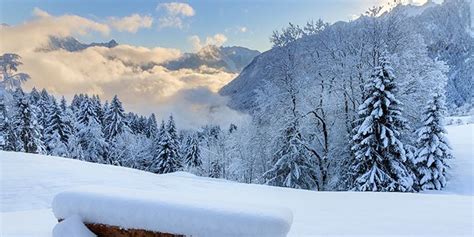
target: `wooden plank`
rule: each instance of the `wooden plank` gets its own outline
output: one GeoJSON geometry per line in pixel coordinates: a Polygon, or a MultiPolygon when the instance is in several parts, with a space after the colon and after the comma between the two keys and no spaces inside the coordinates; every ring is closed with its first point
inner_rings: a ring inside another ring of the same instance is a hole
{"type": "MultiPolygon", "coordinates": [[[[103,224],[89,223],[84,223],[87,228],[92,232],[99,237],[185,237],[185,235],[157,232],[139,229],[126,229],[116,226],[107,225],[103,224]]],[[[60,218],[59,222],[63,221],[60,218]]]]}

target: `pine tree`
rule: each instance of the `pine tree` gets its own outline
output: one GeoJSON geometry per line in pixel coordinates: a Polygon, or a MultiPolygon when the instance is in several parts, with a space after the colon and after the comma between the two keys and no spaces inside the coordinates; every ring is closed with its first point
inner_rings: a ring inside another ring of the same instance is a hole
{"type": "Polygon", "coordinates": [[[67,157],[80,160],[84,160],[84,152],[82,148],[81,141],[80,141],[78,136],[77,136],[79,129],[80,125],[73,119],[72,121],[73,127],[72,125],[73,131],[72,129],[73,132],[69,137],[67,146],[68,150],[68,155],[67,157]]]}
{"type": "Polygon", "coordinates": [[[154,150],[155,148],[154,157],[150,169],[150,171],[161,174],[164,173],[168,173],[177,171],[181,166],[179,159],[177,143],[173,139],[169,132],[170,130],[170,121],[166,127],[163,120],[160,129],[159,136],[155,140],[154,150]]]}
{"type": "Polygon", "coordinates": [[[67,156],[67,151],[65,148],[68,143],[68,138],[71,133],[70,127],[65,120],[65,114],[64,116],[63,111],[54,98],[53,97],[51,100],[51,105],[48,109],[46,115],[46,119],[47,123],[44,130],[46,147],[49,155],[55,153],[54,155],[63,154],[59,156],[67,156]]]}
{"type": "Polygon", "coordinates": [[[218,160],[213,160],[211,163],[211,165],[209,173],[209,177],[212,178],[221,178],[222,176],[222,166],[218,160]]]}
{"type": "Polygon", "coordinates": [[[193,135],[189,137],[188,138],[186,153],[184,158],[184,162],[186,166],[186,167],[191,168],[200,167],[202,164],[201,155],[199,147],[199,143],[197,138],[196,135],[193,135]]]}
{"type": "Polygon", "coordinates": [[[397,89],[393,72],[389,62],[385,57],[381,57],[379,66],[375,67],[366,87],[364,102],[359,107],[358,113],[361,124],[355,128],[355,134],[352,147],[355,157],[350,171],[353,176],[354,183],[352,185],[352,189],[360,191],[399,191],[406,192],[413,191],[413,178],[411,172],[406,166],[406,157],[403,143],[399,139],[402,130],[406,128],[406,123],[402,115],[401,103],[394,97],[397,89]]]}
{"type": "Polygon", "coordinates": [[[78,112],[80,109],[82,103],[85,98],[86,97],[82,94],[77,95],[76,93],[73,98],[71,104],[71,108],[74,112],[78,112]]]}
{"type": "Polygon", "coordinates": [[[85,97],[82,101],[78,109],[77,110],[77,122],[80,124],[85,125],[89,123],[89,120],[94,120],[98,123],[99,123],[96,112],[91,100],[87,97],[85,97]]]}
{"type": "Polygon", "coordinates": [[[62,110],[63,113],[65,113],[68,108],[67,103],[67,102],[64,96],[61,97],[60,105],[59,105],[61,110],[62,110]]]}
{"type": "Polygon", "coordinates": [[[13,124],[10,120],[5,126],[5,146],[4,144],[3,150],[8,151],[21,151],[21,149],[23,145],[21,141],[18,136],[16,129],[15,129],[13,124]]]}
{"type": "Polygon", "coordinates": [[[125,118],[124,110],[120,101],[117,96],[114,96],[107,111],[105,111],[104,122],[105,126],[104,127],[104,134],[107,141],[111,141],[117,136],[125,132],[130,132],[130,129],[125,118]]]}
{"type": "Polygon", "coordinates": [[[0,150],[7,150],[5,149],[7,142],[7,133],[9,125],[9,120],[8,116],[7,107],[5,103],[5,95],[2,93],[0,93],[0,150]]]}
{"type": "Polygon", "coordinates": [[[147,124],[146,135],[148,138],[152,138],[156,136],[157,136],[158,132],[158,127],[156,118],[154,113],[153,112],[149,118],[148,117],[147,124]]]}
{"type": "Polygon", "coordinates": [[[31,91],[29,95],[30,99],[30,101],[31,101],[36,105],[38,105],[40,100],[41,100],[41,95],[34,86],[31,91]]]}
{"type": "Polygon", "coordinates": [[[77,137],[82,148],[82,151],[84,156],[84,160],[94,162],[98,162],[103,163],[106,149],[107,145],[105,141],[101,126],[97,119],[95,107],[92,102],[87,98],[83,100],[78,113],[77,128],[78,126],[77,137]]]}
{"type": "Polygon", "coordinates": [[[54,156],[68,157],[68,149],[66,144],[62,141],[61,136],[59,133],[59,130],[54,130],[53,134],[51,135],[49,135],[48,142],[48,154],[54,156]]]}
{"type": "Polygon", "coordinates": [[[95,112],[97,122],[103,127],[104,123],[104,113],[100,98],[98,95],[93,95],[91,99],[91,101],[93,108],[95,112]]]}
{"type": "Polygon", "coordinates": [[[104,156],[105,158],[105,150],[107,145],[103,136],[102,129],[99,123],[95,119],[90,119],[87,125],[81,127],[77,135],[81,144],[84,156],[84,160],[92,162],[105,163],[104,156]]]}
{"type": "Polygon", "coordinates": [[[417,130],[418,137],[417,144],[417,150],[414,161],[415,165],[415,171],[417,175],[419,188],[422,190],[427,190],[434,189],[439,190],[446,186],[446,174],[449,167],[445,161],[452,158],[451,149],[448,141],[445,135],[447,132],[443,124],[444,115],[446,111],[444,104],[444,96],[438,93],[433,96],[433,99],[429,101],[424,114],[423,123],[422,127],[417,130]]]}
{"type": "Polygon", "coordinates": [[[298,124],[296,120],[289,123],[283,131],[281,136],[278,140],[277,146],[281,148],[274,154],[274,163],[272,168],[263,174],[267,184],[275,186],[288,187],[302,189],[317,189],[317,172],[315,166],[312,161],[309,153],[305,146],[304,141],[298,129],[298,124]]]}
{"type": "Polygon", "coordinates": [[[32,102],[37,108],[38,110],[37,116],[38,122],[41,127],[40,131],[43,138],[43,142],[46,143],[45,138],[45,133],[44,129],[47,127],[48,123],[48,119],[47,114],[48,110],[52,107],[52,99],[53,97],[49,95],[45,88],[40,93],[40,99],[36,103],[32,102]]]}
{"type": "Polygon", "coordinates": [[[168,133],[173,141],[178,141],[178,136],[176,127],[173,116],[171,115],[168,120],[168,122],[166,128],[168,132],[168,133]]]}
{"type": "Polygon", "coordinates": [[[30,153],[43,153],[45,149],[41,137],[41,132],[40,134],[41,127],[38,122],[36,113],[37,109],[31,105],[28,98],[21,89],[17,89],[14,94],[15,102],[15,107],[17,110],[13,118],[12,124],[15,130],[15,135],[18,139],[20,149],[19,151],[30,153]]]}

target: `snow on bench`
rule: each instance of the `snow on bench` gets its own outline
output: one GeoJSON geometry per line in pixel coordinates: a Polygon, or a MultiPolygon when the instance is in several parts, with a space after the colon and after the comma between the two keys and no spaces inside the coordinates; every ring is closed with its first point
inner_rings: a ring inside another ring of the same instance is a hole
{"type": "Polygon", "coordinates": [[[101,187],[90,187],[62,192],[55,196],[52,206],[54,214],[58,220],[66,220],[70,217],[79,216],[84,223],[100,224],[119,227],[125,229],[143,230],[164,233],[169,233],[190,236],[204,236],[208,237],[217,236],[270,236],[274,237],[286,236],[290,229],[293,217],[291,211],[285,208],[267,206],[265,207],[239,203],[230,203],[212,200],[213,193],[209,193],[210,200],[198,200],[192,198],[192,193],[175,193],[171,192],[159,193],[128,189],[113,189],[101,187]]]}

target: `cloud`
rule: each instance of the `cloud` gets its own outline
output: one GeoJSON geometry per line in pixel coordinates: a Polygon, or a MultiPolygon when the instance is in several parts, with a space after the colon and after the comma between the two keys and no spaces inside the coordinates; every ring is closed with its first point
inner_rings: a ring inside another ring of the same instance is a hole
{"type": "Polygon", "coordinates": [[[243,33],[247,32],[247,27],[239,27],[238,30],[243,33]]]}
{"type": "Polygon", "coordinates": [[[203,43],[199,36],[195,35],[189,37],[188,40],[191,44],[192,45],[194,50],[197,51],[198,51],[204,47],[209,45],[222,46],[227,40],[228,39],[224,34],[218,33],[219,34],[214,34],[216,35],[206,37],[206,39],[203,43]]]}
{"type": "Polygon", "coordinates": [[[198,69],[191,69],[169,70],[158,64],[174,59],[180,55],[176,50],[160,48],[152,49],[127,45],[121,45],[114,48],[94,47],[78,52],[57,51],[47,52],[36,52],[22,55],[24,64],[22,70],[33,78],[26,84],[26,88],[30,89],[34,86],[38,88],[45,88],[57,95],[64,95],[70,99],[77,93],[99,94],[101,98],[110,100],[116,93],[124,103],[126,109],[144,114],[155,113],[162,118],[174,113],[181,127],[191,127],[200,126],[211,122],[224,125],[228,121],[238,119],[237,113],[226,107],[226,100],[217,94],[218,90],[237,76],[220,70],[203,66],[198,69]],[[191,90],[195,96],[198,88],[208,99],[213,98],[212,104],[190,96],[191,90]]]}
{"type": "Polygon", "coordinates": [[[173,2],[168,3],[163,3],[158,5],[156,9],[165,13],[158,20],[159,24],[159,28],[178,28],[180,29],[184,27],[184,18],[191,17],[195,15],[195,11],[189,4],[183,3],[173,2]]]}
{"type": "MultiPolygon", "coordinates": [[[[166,118],[170,113],[174,114],[179,126],[183,128],[195,127],[210,123],[216,123],[224,126],[230,122],[237,122],[246,117],[226,106],[227,100],[216,93],[219,89],[238,75],[220,70],[203,66],[197,69],[168,70],[161,65],[165,62],[176,59],[182,56],[182,51],[175,49],[158,47],[154,48],[140,47],[123,44],[113,48],[99,47],[93,47],[77,52],[70,52],[63,50],[51,51],[47,52],[35,50],[43,45],[49,34],[61,36],[74,36],[78,27],[84,34],[91,31],[108,32],[107,26],[88,19],[70,15],[58,16],[39,17],[20,25],[0,28],[0,33],[2,37],[1,53],[10,52],[20,54],[23,64],[20,70],[30,75],[32,79],[25,84],[25,89],[29,90],[33,87],[44,88],[58,96],[63,95],[70,100],[74,94],[80,93],[97,94],[104,100],[110,100],[116,93],[123,102],[126,109],[146,115],[152,112],[156,113],[159,118],[166,118]]],[[[222,44],[226,38],[218,34],[212,37],[208,37],[204,43],[222,44]]]]}
{"type": "Polygon", "coordinates": [[[184,26],[183,21],[181,18],[172,16],[163,16],[165,17],[160,17],[158,20],[159,25],[159,29],[168,28],[175,28],[182,29],[184,26]]]}
{"type": "Polygon", "coordinates": [[[165,3],[159,4],[157,8],[158,10],[162,8],[166,10],[166,11],[169,15],[180,16],[186,16],[188,17],[196,15],[194,10],[190,5],[185,3],[172,2],[170,3],[165,3]]]}
{"type": "Polygon", "coordinates": [[[32,51],[36,50],[38,47],[46,45],[49,41],[49,36],[55,36],[59,37],[85,35],[94,32],[98,32],[105,36],[109,34],[110,30],[109,26],[89,19],[74,15],[52,16],[48,13],[38,8],[35,8],[32,13],[38,17],[33,20],[26,22],[16,26],[2,27],[0,33],[0,37],[3,41],[0,45],[0,52],[14,52],[27,50],[32,51]]]}
{"type": "Polygon", "coordinates": [[[245,26],[235,26],[233,27],[227,28],[224,30],[226,33],[235,34],[247,33],[248,32],[248,28],[245,26]]]}
{"type": "Polygon", "coordinates": [[[167,114],[172,113],[177,118],[177,122],[183,124],[188,124],[189,127],[198,127],[204,124],[218,124],[222,126],[227,126],[231,123],[238,124],[245,123],[250,117],[237,111],[230,109],[227,105],[228,99],[217,94],[205,87],[198,87],[190,89],[185,89],[181,90],[173,96],[169,98],[173,103],[166,103],[168,106],[161,107],[161,114],[167,114]],[[197,115],[199,116],[193,116],[193,120],[183,121],[182,119],[190,114],[197,115]]]}
{"type": "Polygon", "coordinates": [[[33,10],[33,15],[37,17],[50,17],[51,15],[47,12],[37,7],[36,6],[33,10]]]}
{"type": "Polygon", "coordinates": [[[153,18],[149,16],[141,16],[138,14],[134,14],[122,18],[118,18],[114,17],[109,18],[110,25],[115,29],[121,32],[126,31],[131,33],[135,33],[141,28],[149,28],[151,27],[153,22],[153,18]]]}

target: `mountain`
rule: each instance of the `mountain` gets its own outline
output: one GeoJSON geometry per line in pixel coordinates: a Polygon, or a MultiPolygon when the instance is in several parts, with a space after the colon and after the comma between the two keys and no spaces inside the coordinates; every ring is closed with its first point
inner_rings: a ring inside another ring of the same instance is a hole
{"type": "MultiPolygon", "coordinates": [[[[161,65],[170,70],[189,69],[197,69],[202,66],[206,66],[212,68],[224,70],[227,72],[238,73],[251,62],[253,58],[260,54],[259,51],[237,46],[227,47],[219,47],[210,45],[203,48],[198,53],[186,53],[178,59],[166,62],[161,65]]],[[[97,46],[111,48],[118,46],[118,44],[114,39],[104,43],[95,43],[85,44],[72,37],[51,37],[48,46],[40,50],[51,51],[62,49],[71,52],[81,51],[87,48],[97,46]]],[[[152,62],[142,67],[149,68],[158,65],[152,62]]]]}
{"type": "Polygon", "coordinates": [[[76,39],[73,37],[58,37],[51,36],[50,41],[47,47],[43,48],[42,50],[48,51],[52,51],[62,49],[70,52],[74,52],[83,50],[87,48],[96,46],[103,47],[112,48],[117,46],[119,44],[114,40],[110,40],[109,42],[101,43],[95,43],[85,44],[80,42],[76,39]]]}
{"type": "Polygon", "coordinates": [[[259,51],[237,46],[229,47],[219,47],[210,45],[203,48],[198,53],[187,53],[182,56],[179,59],[167,62],[164,66],[170,70],[177,70],[185,68],[196,69],[204,65],[213,68],[222,69],[228,72],[238,73],[253,60],[253,58],[260,54],[259,51]]]}
{"type": "MultiPolygon", "coordinates": [[[[428,50],[429,57],[444,61],[449,68],[447,72],[448,82],[446,89],[446,94],[448,105],[452,109],[474,102],[474,46],[473,29],[471,21],[471,12],[469,2],[462,0],[448,0],[441,4],[437,4],[429,1],[423,6],[399,5],[389,12],[378,16],[388,18],[396,14],[404,19],[403,23],[421,37],[428,50]]],[[[350,22],[337,22],[329,26],[319,35],[303,36],[292,44],[282,47],[276,47],[259,55],[242,71],[240,75],[220,90],[220,94],[230,97],[229,105],[235,109],[246,111],[252,111],[255,105],[256,91],[262,88],[266,82],[274,82],[278,77],[272,69],[272,65],[278,64],[282,55],[282,51],[295,47],[299,54],[298,60],[306,60],[306,68],[317,67],[314,62],[300,57],[309,49],[320,48],[333,42],[324,42],[323,36],[339,34],[346,39],[358,34],[363,31],[365,16],[350,22]]],[[[347,40],[342,43],[347,44],[347,40]]]]}

